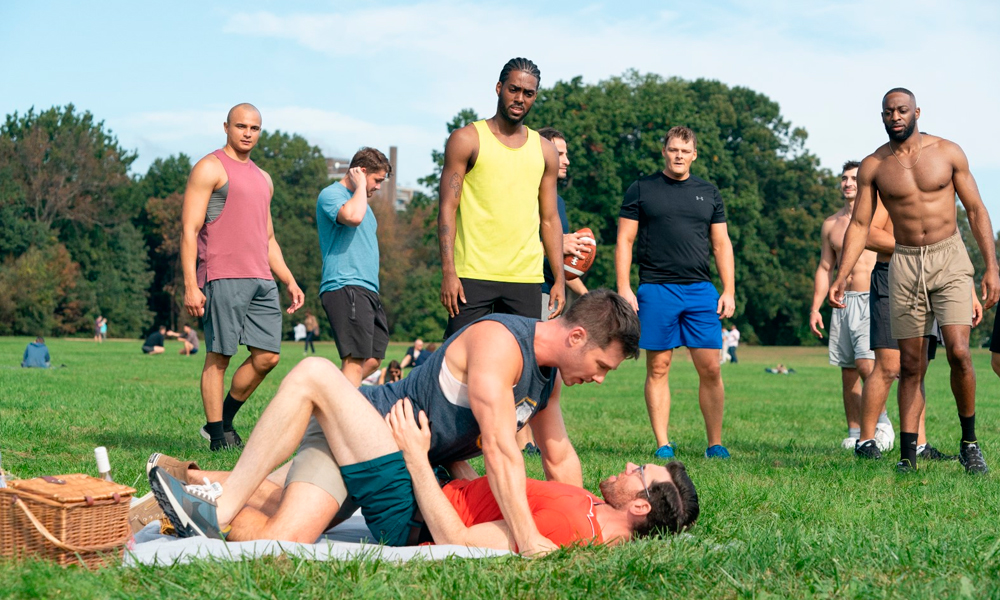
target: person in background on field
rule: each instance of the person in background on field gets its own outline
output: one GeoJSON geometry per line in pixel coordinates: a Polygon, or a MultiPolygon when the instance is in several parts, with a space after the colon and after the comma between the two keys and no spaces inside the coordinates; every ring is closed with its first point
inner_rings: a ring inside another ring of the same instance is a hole
{"type": "Polygon", "coordinates": [[[171,331],[166,334],[169,337],[173,337],[182,342],[183,346],[178,353],[187,356],[197,354],[199,350],[199,339],[196,331],[188,325],[186,323],[183,327],[183,332],[179,333],[171,331]]]}
{"type": "Polygon", "coordinates": [[[162,325],[149,334],[142,346],[142,353],[150,355],[162,354],[165,350],[165,336],[169,335],[178,336],[175,332],[169,331],[162,325]]]}
{"type": "Polygon", "coordinates": [[[27,345],[25,349],[21,365],[24,368],[50,368],[50,354],[42,336],[38,336],[35,340],[27,345]]]}
{"type": "Polygon", "coordinates": [[[313,354],[317,353],[313,342],[319,336],[319,326],[317,318],[308,309],[305,313],[305,321],[304,325],[306,332],[304,352],[306,355],[311,348],[313,354]]]}
{"type": "Polygon", "coordinates": [[[101,343],[104,338],[104,333],[106,333],[106,319],[102,315],[98,315],[95,320],[94,325],[94,341],[101,343]]]}
{"type": "Polygon", "coordinates": [[[736,364],[738,363],[737,350],[738,349],[741,335],[735,325],[731,325],[728,331],[728,341],[727,350],[729,357],[731,363],[736,364]]]}
{"type": "Polygon", "coordinates": [[[403,369],[416,367],[423,353],[424,343],[421,338],[417,338],[414,342],[413,345],[408,348],[404,357],[401,363],[403,369]]]}

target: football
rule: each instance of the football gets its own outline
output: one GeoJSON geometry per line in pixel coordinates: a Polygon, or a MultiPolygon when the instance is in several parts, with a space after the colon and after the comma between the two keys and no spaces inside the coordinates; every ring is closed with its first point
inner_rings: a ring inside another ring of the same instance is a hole
{"type": "Polygon", "coordinates": [[[567,281],[573,280],[585,274],[593,264],[596,254],[596,240],[592,231],[588,228],[582,228],[575,233],[582,235],[581,241],[591,245],[590,252],[584,254],[584,258],[579,258],[573,255],[565,255],[564,260],[564,269],[565,277],[567,281]]]}

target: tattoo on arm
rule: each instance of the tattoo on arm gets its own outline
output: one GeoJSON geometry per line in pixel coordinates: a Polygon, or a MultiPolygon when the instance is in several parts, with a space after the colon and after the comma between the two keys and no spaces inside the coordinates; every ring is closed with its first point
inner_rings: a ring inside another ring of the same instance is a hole
{"type": "Polygon", "coordinates": [[[462,177],[458,173],[454,173],[451,178],[449,182],[449,186],[454,192],[454,198],[459,199],[461,194],[462,188],[462,177]]]}

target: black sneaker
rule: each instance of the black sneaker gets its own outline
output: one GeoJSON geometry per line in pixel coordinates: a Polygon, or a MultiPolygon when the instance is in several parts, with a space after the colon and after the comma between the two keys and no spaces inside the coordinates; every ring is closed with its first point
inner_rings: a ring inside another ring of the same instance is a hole
{"type": "Polygon", "coordinates": [[[921,451],[917,453],[918,459],[941,461],[950,461],[957,460],[959,456],[951,455],[946,455],[930,444],[928,442],[921,451]]]}
{"type": "Polygon", "coordinates": [[[204,427],[202,427],[200,433],[204,438],[210,440],[210,451],[214,451],[238,449],[243,447],[243,441],[235,430],[224,431],[224,437],[220,439],[212,439],[204,427]]]}
{"type": "Polygon", "coordinates": [[[916,473],[916,467],[910,464],[909,460],[905,459],[899,461],[896,465],[895,469],[897,473],[901,474],[916,473]]]}
{"type": "Polygon", "coordinates": [[[855,457],[861,459],[878,460],[882,458],[882,455],[874,439],[869,439],[865,443],[856,445],[854,451],[855,457]]]}
{"type": "Polygon", "coordinates": [[[522,450],[524,456],[540,456],[541,452],[539,448],[533,443],[529,442],[522,450]]]}
{"type": "Polygon", "coordinates": [[[245,445],[243,441],[235,429],[231,429],[233,430],[224,431],[224,437],[226,442],[229,446],[237,448],[241,448],[245,445]]]}
{"type": "Polygon", "coordinates": [[[960,450],[959,461],[966,470],[967,473],[974,474],[986,474],[989,470],[982,455],[981,450],[976,442],[971,444],[964,444],[960,450]]]}

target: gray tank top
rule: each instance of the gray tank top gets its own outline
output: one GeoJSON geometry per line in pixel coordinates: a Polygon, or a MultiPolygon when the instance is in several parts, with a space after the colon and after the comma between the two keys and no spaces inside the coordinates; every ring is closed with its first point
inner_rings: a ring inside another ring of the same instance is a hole
{"type": "MultiPolygon", "coordinates": [[[[443,361],[450,343],[461,335],[464,328],[450,338],[421,365],[415,368],[406,379],[381,386],[361,387],[361,391],[382,415],[386,415],[400,398],[409,397],[417,410],[424,410],[430,422],[431,434],[430,462],[435,465],[482,455],[480,428],[470,408],[451,403],[441,389],[440,376],[443,361]]],[[[533,346],[536,319],[504,314],[493,314],[480,319],[496,321],[505,326],[514,336],[520,348],[523,362],[521,377],[513,388],[518,431],[535,414],[546,407],[553,388],[554,369],[538,366],[533,346]]]]}
{"type": "Polygon", "coordinates": [[[210,197],[207,209],[205,222],[210,223],[220,216],[224,208],[228,196],[229,182],[227,181],[223,186],[218,189],[213,191],[210,197]]]}

